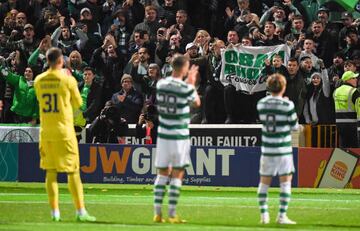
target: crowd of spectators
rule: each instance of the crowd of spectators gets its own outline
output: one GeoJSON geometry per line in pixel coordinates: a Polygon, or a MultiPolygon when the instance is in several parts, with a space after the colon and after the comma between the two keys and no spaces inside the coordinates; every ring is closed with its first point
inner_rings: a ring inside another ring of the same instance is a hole
{"type": "Polygon", "coordinates": [[[277,72],[284,74],[288,83],[285,95],[295,103],[297,113],[303,123],[316,124],[335,123],[332,93],[339,84],[342,74],[347,70],[358,71],[360,55],[359,28],[360,20],[333,1],[326,1],[304,0],[284,0],[278,1],[262,0],[96,0],[0,0],[0,61],[1,65],[0,90],[1,123],[38,123],[38,108],[32,83],[36,75],[47,69],[45,57],[46,50],[52,46],[58,47],[63,51],[66,66],[77,80],[84,103],[79,112],[75,113],[75,124],[80,130],[87,124],[102,121],[108,113],[123,122],[148,124],[147,117],[151,118],[156,125],[156,110],[150,110],[153,115],[144,116],[147,107],[156,105],[156,84],[159,79],[168,76],[171,72],[170,59],[176,53],[182,53],[190,58],[191,63],[199,66],[197,89],[202,101],[202,108],[192,111],[192,123],[257,123],[256,102],[267,93],[247,94],[238,90],[232,85],[225,86],[220,82],[221,66],[221,50],[229,46],[269,46],[287,43],[291,48],[291,59],[285,64],[279,55],[264,62],[268,75],[277,72]],[[108,107],[115,108],[109,113],[108,107]]]}

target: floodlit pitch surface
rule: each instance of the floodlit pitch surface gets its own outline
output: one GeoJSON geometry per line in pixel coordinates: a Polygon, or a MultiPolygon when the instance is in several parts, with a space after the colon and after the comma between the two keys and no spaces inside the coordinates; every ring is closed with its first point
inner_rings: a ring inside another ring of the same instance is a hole
{"type": "MultiPolygon", "coordinates": [[[[183,218],[188,220],[187,224],[174,225],[168,224],[156,224],[152,223],[153,211],[152,204],[153,198],[151,185],[142,186],[118,185],[85,185],[85,197],[88,211],[98,219],[98,223],[78,223],[74,221],[75,213],[65,184],[60,185],[60,205],[62,222],[56,224],[50,220],[50,213],[47,201],[47,196],[43,184],[37,183],[26,184],[22,183],[0,183],[0,230],[14,230],[18,231],[35,230],[39,231],[52,230],[67,231],[74,230],[78,231],[133,230],[145,231],[150,230],[268,230],[280,229],[313,230],[360,230],[360,190],[312,189],[294,189],[288,213],[289,217],[298,222],[298,225],[290,226],[282,226],[275,224],[275,220],[278,208],[278,189],[272,189],[269,194],[270,200],[269,204],[271,219],[271,225],[259,225],[259,213],[255,188],[195,187],[183,187],[178,208],[178,212],[183,218]]],[[[162,212],[166,215],[166,209],[162,212]]]]}

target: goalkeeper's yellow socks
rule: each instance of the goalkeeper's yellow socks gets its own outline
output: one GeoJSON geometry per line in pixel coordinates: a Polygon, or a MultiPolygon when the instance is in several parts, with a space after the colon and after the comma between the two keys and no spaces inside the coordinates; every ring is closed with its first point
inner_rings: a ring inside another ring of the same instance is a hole
{"type": "Polygon", "coordinates": [[[47,170],[46,173],[46,177],[45,181],[46,189],[48,196],[49,204],[51,208],[51,216],[53,221],[60,221],[59,201],[59,196],[57,178],[57,172],[54,170],[47,170]]]}
{"type": "Polygon", "coordinates": [[[84,199],[82,182],[81,181],[79,172],[75,172],[73,173],[69,173],[67,174],[68,178],[68,187],[73,199],[74,204],[76,209],[79,210],[82,208],[85,208],[84,203],[84,199]]]}

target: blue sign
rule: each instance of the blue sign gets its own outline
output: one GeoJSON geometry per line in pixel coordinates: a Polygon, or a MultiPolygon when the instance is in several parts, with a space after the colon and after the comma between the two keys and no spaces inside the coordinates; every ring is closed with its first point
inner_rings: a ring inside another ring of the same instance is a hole
{"type": "MultiPolygon", "coordinates": [[[[88,183],[140,184],[153,184],[156,173],[156,169],[154,163],[156,150],[156,146],[124,145],[104,145],[80,144],[80,158],[81,174],[83,182],[88,183]]],[[[194,146],[191,150],[191,164],[186,170],[186,175],[183,183],[187,185],[210,186],[230,186],[257,187],[259,180],[259,171],[260,147],[206,147],[194,146]]],[[[31,182],[44,181],[44,171],[39,169],[39,157],[37,144],[19,144],[19,181],[31,182]]],[[[294,161],[296,167],[297,165],[297,149],[294,149],[294,161]]],[[[297,184],[297,174],[295,174],[293,182],[295,187],[297,184]]],[[[60,181],[65,180],[65,177],[61,176],[60,181]]],[[[273,183],[277,186],[277,180],[273,183]]]]}

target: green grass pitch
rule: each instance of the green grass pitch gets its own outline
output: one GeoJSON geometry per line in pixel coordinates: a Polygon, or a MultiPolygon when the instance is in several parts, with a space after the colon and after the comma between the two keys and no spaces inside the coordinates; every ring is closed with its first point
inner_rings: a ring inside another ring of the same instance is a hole
{"type": "MultiPolygon", "coordinates": [[[[46,193],[42,183],[0,183],[0,230],[19,231],[35,230],[40,231],[50,230],[59,231],[70,231],[137,230],[141,231],[156,230],[191,230],[277,230],[281,229],[302,230],[360,230],[360,190],[312,189],[293,189],[293,194],[288,213],[289,217],[297,221],[299,225],[289,226],[280,226],[274,223],[278,208],[278,189],[271,189],[269,196],[270,200],[269,204],[271,219],[271,225],[259,225],[259,213],[255,188],[198,187],[191,186],[183,187],[177,212],[189,223],[177,225],[152,223],[153,212],[152,205],[152,185],[84,185],[87,210],[98,219],[98,223],[78,223],[74,221],[75,213],[66,185],[60,184],[60,205],[62,222],[58,223],[51,222],[46,193]]],[[[166,209],[162,212],[166,214],[166,209]]]]}

